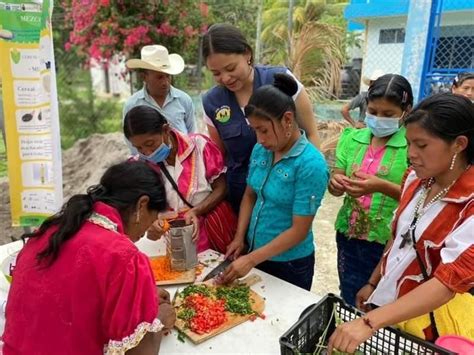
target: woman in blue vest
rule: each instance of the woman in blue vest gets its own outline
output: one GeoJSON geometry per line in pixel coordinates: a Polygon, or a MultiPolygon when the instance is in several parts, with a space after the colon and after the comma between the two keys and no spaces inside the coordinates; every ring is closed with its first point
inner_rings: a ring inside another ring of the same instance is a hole
{"type": "MultiPolygon", "coordinates": [[[[258,65],[254,66],[252,49],[239,29],[229,24],[214,24],[203,37],[203,56],[209,69],[218,85],[209,90],[203,97],[203,103],[206,122],[211,139],[217,144],[226,155],[228,194],[228,198],[237,213],[245,190],[250,154],[256,142],[256,137],[245,116],[243,109],[247,104],[254,90],[264,85],[273,83],[273,77],[275,73],[292,73],[285,67],[266,66],[258,65]]],[[[298,89],[293,97],[298,111],[298,122],[301,128],[305,131],[309,141],[318,147],[319,143],[316,122],[309,97],[302,84],[298,82],[298,89]]]]}
{"type": "Polygon", "coordinates": [[[312,231],[312,222],[327,186],[329,175],[324,157],[307,139],[304,131],[300,130],[296,121],[297,111],[292,96],[298,91],[298,86],[292,76],[282,73],[276,73],[274,85],[266,85],[259,88],[253,93],[245,110],[250,125],[256,134],[258,142],[251,153],[247,184],[240,208],[237,231],[234,239],[227,248],[226,256],[234,260],[224,273],[222,281],[227,283],[244,276],[255,266],[272,275],[310,291],[314,272],[314,239],[312,231]],[[248,254],[241,255],[246,243],[248,247],[248,254]]]}

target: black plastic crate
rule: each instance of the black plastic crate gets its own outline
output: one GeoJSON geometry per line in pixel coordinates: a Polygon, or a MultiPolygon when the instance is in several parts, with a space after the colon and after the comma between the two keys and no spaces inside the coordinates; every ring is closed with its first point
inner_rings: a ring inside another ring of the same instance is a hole
{"type": "MultiPolygon", "coordinates": [[[[322,336],[327,327],[327,332],[325,337],[327,346],[327,341],[336,328],[336,317],[344,322],[350,321],[364,314],[360,311],[348,305],[340,298],[333,294],[328,294],[316,304],[309,307],[302,313],[299,319],[280,339],[281,355],[306,354],[313,354],[321,336],[322,336]]],[[[359,346],[358,351],[367,354],[429,354],[450,355],[455,353],[413,336],[396,329],[390,327],[386,327],[377,331],[371,338],[359,346]]]]}

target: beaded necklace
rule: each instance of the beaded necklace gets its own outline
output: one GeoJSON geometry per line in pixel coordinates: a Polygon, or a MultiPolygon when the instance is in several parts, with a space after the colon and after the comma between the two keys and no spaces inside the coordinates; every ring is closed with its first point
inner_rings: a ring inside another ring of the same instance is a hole
{"type": "MultiPolygon", "coordinates": [[[[454,184],[460,176],[455,179],[446,187],[440,191],[423,207],[425,200],[435,181],[433,177],[429,178],[427,182],[424,186],[421,194],[415,206],[413,214],[413,218],[411,223],[406,232],[401,234],[402,241],[399,247],[401,250],[406,244],[410,244],[415,241],[414,234],[417,226],[422,216],[428,209],[445,195],[454,184]]],[[[468,165],[465,170],[469,169],[470,165],[468,165]]]]}

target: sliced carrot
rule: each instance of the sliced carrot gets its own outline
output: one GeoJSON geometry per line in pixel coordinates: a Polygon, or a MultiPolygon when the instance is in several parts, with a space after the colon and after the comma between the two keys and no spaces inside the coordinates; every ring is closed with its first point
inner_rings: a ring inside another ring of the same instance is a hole
{"type": "Polygon", "coordinates": [[[171,227],[170,224],[166,218],[163,222],[162,229],[165,232],[169,231],[171,227]]]}
{"type": "Polygon", "coordinates": [[[155,281],[163,281],[172,280],[178,278],[183,272],[173,271],[171,268],[171,264],[169,256],[158,256],[160,257],[151,258],[150,261],[151,266],[154,276],[155,281]]]}

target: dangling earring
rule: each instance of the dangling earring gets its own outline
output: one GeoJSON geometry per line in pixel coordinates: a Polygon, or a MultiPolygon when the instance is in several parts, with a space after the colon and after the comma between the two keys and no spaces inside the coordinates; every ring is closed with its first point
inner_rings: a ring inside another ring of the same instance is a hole
{"type": "Polygon", "coordinates": [[[140,219],[139,210],[137,210],[136,215],[136,217],[135,224],[139,224],[140,223],[140,219]]]}
{"type": "Polygon", "coordinates": [[[454,169],[455,162],[457,157],[457,153],[456,152],[453,156],[450,167],[449,169],[452,170],[454,169]]]}

